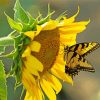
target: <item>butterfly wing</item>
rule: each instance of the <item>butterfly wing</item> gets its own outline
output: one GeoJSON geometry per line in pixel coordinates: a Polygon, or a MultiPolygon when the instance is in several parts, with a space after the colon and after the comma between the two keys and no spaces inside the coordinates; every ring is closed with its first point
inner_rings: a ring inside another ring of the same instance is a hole
{"type": "Polygon", "coordinates": [[[80,60],[78,65],[76,66],[78,70],[82,71],[95,72],[95,69],[91,66],[90,62],[89,64],[88,62],[85,58],[81,57],[81,60],[80,60]]]}
{"type": "Polygon", "coordinates": [[[69,48],[70,51],[73,51],[78,53],[79,55],[84,56],[85,56],[89,53],[100,47],[100,44],[96,42],[88,42],[90,43],[85,42],[83,43],[76,44],[70,47],[69,48]]]}
{"type": "Polygon", "coordinates": [[[89,64],[87,60],[76,52],[70,51],[68,51],[65,56],[66,57],[65,60],[66,58],[65,72],[73,77],[73,76],[77,75],[79,71],[83,71],[94,72],[95,71],[93,67],[92,68],[91,64],[89,64]]]}

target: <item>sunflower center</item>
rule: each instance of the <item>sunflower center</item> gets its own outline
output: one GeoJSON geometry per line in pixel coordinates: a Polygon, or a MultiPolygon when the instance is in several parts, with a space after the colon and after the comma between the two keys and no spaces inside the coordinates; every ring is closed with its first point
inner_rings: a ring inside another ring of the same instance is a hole
{"type": "Polygon", "coordinates": [[[42,74],[46,72],[46,71],[52,67],[55,61],[59,51],[60,41],[60,36],[58,32],[58,29],[53,29],[55,30],[51,30],[41,31],[39,35],[34,38],[34,40],[39,42],[41,44],[41,48],[39,52],[38,53],[34,52],[32,52],[33,57],[34,56],[43,64],[44,68],[43,72],[39,74],[42,74]]]}

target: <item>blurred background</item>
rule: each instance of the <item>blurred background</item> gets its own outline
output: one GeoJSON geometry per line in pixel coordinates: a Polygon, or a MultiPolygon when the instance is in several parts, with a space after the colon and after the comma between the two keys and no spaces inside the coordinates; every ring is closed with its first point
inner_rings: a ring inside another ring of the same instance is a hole
{"type": "MultiPolygon", "coordinates": [[[[91,19],[91,21],[86,30],[80,34],[78,35],[77,40],[78,44],[80,42],[84,42],[95,41],[100,43],[100,0],[20,0],[21,4],[25,10],[26,10],[32,14],[34,18],[38,16],[38,11],[40,11],[43,15],[44,17],[47,13],[47,7],[49,2],[51,10],[55,10],[56,13],[53,16],[53,18],[55,18],[63,12],[67,10],[67,14],[69,17],[73,15],[77,12],[78,4],[80,7],[80,12],[76,20],[78,21],[91,19]]],[[[68,84],[64,83],[63,84],[63,88],[61,92],[57,95],[57,100],[100,100],[100,47],[99,49],[95,51],[87,57],[88,61],[95,67],[96,71],[95,73],[80,72],[79,75],[74,78],[74,85],[72,86],[68,84]]],[[[5,12],[10,16],[13,18],[14,11],[13,10],[15,0],[0,0],[0,37],[3,36],[5,36],[11,32],[12,30],[9,26],[8,24],[5,16],[4,13],[5,12]]],[[[9,78],[8,80],[7,78],[8,90],[8,100],[19,100],[21,88],[18,88],[14,93],[14,89],[13,88],[15,80],[11,78],[9,78]]],[[[7,60],[4,60],[6,68],[6,70],[9,70],[9,67],[11,63],[11,60],[9,59],[5,59],[7,60]]]]}

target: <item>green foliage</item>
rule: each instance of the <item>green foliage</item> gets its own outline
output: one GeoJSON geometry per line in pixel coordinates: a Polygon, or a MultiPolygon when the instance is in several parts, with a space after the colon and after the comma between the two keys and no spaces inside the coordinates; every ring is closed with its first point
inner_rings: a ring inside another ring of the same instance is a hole
{"type": "Polygon", "coordinates": [[[14,77],[16,81],[14,89],[15,89],[21,85],[22,84],[21,80],[22,76],[21,78],[22,71],[21,73],[23,64],[22,61],[22,54],[24,51],[27,45],[30,44],[31,39],[24,35],[24,32],[29,31],[36,31],[37,29],[37,25],[41,25],[50,20],[52,15],[55,12],[50,12],[50,8],[48,4],[48,13],[46,17],[44,18],[42,18],[42,14],[40,12],[39,15],[36,19],[34,18],[27,12],[21,7],[19,0],[16,0],[16,2],[14,8],[15,13],[14,14],[14,19],[10,18],[7,14],[5,14],[7,18],[7,20],[10,26],[14,31],[13,31],[6,37],[0,38],[0,58],[3,57],[12,58],[13,62],[12,67],[11,65],[11,69],[8,74],[7,72],[7,74],[5,78],[5,74],[4,67],[2,61],[0,61],[0,100],[5,100],[7,99],[7,95],[6,78],[9,78],[7,77],[12,76],[14,77]],[[14,48],[10,53],[6,54],[5,51],[6,47],[8,47],[9,46],[13,46],[14,48]]]}
{"type": "Polygon", "coordinates": [[[15,21],[6,14],[5,14],[7,17],[8,22],[11,28],[20,32],[20,30],[21,32],[23,27],[22,24],[15,21]]]}
{"type": "Polygon", "coordinates": [[[25,23],[27,23],[25,24],[29,23],[29,18],[27,14],[23,8],[21,6],[19,0],[16,0],[16,2],[14,8],[15,14],[14,12],[14,17],[15,21],[25,23]]]}
{"type": "Polygon", "coordinates": [[[50,8],[48,4],[48,13],[46,17],[44,18],[42,18],[42,14],[39,13],[39,16],[35,19],[27,12],[21,7],[19,0],[16,0],[16,2],[14,8],[15,13],[14,14],[14,20],[11,18],[6,14],[5,14],[7,18],[9,24],[11,28],[19,32],[24,32],[29,31],[36,30],[36,25],[40,25],[44,24],[44,23],[49,21],[50,20],[52,15],[54,12],[55,11],[51,12],[50,13],[50,8]]]}
{"type": "MultiPolygon", "coordinates": [[[[35,21],[35,19],[27,12],[21,7],[19,0],[16,0],[16,2],[14,8],[15,13],[14,14],[14,20],[18,23],[22,23],[20,24],[24,27],[23,28],[19,28],[21,29],[20,32],[23,32],[32,30],[34,26],[33,24],[35,21]]],[[[17,25],[14,26],[17,27],[17,25]]],[[[17,28],[17,30],[18,30],[18,29],[17,28]]]]}
{"type": "Polygon", "coordinates": [[[7,100],[7,92],[6,79],[5,75],[4,66],[1,60],[0,63],[0,100],[7,100]]]}
{"type": "Polygon", "coordinates": [[[14,46],[14,39],[10,37],[2,37],[4,38],[0,38],[0,46],[14,46]]]}
{"type": "Polygon", "coordinates": [[[58,16],[59,17],[55,20],[59,21],[63,19],[61,18],[64,18],[66,15],[66,11],[64,12],[58,16]]]}
{"type": "MultiPolygon", "coordinates": [[[[51,12],[50,9],[50,5],[48,3],[48,13],[46,17],[41,19],[38,23],[39,25],[44,24],[44,23],[49,21],[51,18],[51,17],[55,12],[56,11],[51,12]]],[[[41,13],[40,15],[42,15],[41,13]]]]}
{"type": "Polygon", "coordinates": [[[5,52],[5,47],[4,46],[0,46],[0,55],[5,52]]]}

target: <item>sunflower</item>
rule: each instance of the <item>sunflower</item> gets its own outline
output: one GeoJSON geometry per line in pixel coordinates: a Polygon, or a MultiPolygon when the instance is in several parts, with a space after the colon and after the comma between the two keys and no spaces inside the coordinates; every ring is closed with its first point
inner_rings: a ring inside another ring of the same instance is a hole
{"type": "Polygon", "coordinates": [[[64,54],[63,52],[64,48],[64,44],[66,47],[66,45],[70,46],[76,43],[76,35],[86,29],[86,25],[90,22],[88,21],[75,22],[75,19],[79,12],[79,8],[77,12],[77,13],[71,17],[69,18],[63,17],[62,19],[58,20],[54,20],[50,19],[49,21],[37,26],[35,31],[28,31],[24,33],[30,40],[31,41],[26,47],[22,55],[23,66],[22,67],[22,82],[27,91],[26,90],[26,95],[24,99],[25,100],[43,100],[45,99],[45,95],[51,100],[56,100],[56,93],[57,95],[60,91],[62,87],[62,85],[60,81],[58,80],[60,79],[66,82],[73,84],[73,80],[72,79],[69,75],[65,73],[65,65],[66,63],[63,58],[64,58],[64,54]]]}

